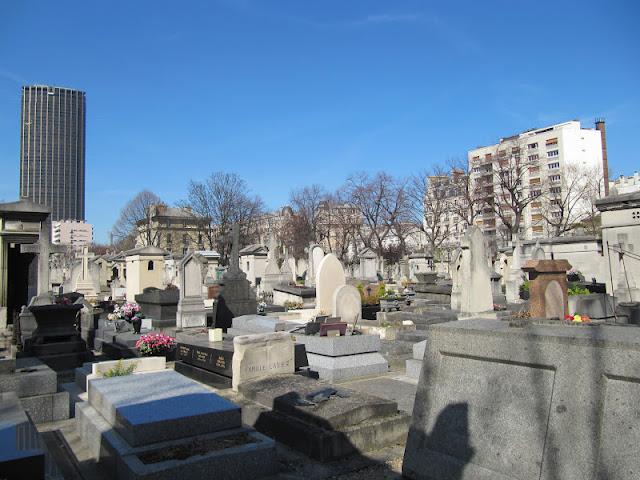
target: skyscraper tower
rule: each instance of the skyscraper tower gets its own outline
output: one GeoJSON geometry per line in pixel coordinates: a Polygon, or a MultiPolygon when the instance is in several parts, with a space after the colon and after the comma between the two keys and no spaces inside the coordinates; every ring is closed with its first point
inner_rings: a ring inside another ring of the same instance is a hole
{"type": "Polygon", "coordinates": [[[20,185],[20,196],[51,208],[52,212],[52,220],[85,220],[85,93],[77,90],[40,85],[23,87],[22,94],[20,185]]]}

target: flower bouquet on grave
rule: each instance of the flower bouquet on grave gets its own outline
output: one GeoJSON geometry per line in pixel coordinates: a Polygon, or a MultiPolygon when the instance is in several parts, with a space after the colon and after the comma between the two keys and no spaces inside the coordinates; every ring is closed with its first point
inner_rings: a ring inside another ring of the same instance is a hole
{"type": "Polygon", "coordinates": [[[176,347],[176,342],[174,338],[163,334],[145,334],[140,337],[135,346],[143,356],[163,356],[172,351],[176,347]]]}
{"type": "Polygon", "coordinates": [[[140,333],[142,320],[144,316],[141,311],[140,305],[134,302],[129,302],[124,304],[121,309],[123,317],[128,323],[132,324],[134,331],[134,333],[138,334],[140,333]]]}
{"type": "Polygon", "coordinates": [[[590,324],[591,323],[591,319],[587,315],[583,315],[576,314],[572,315],[566,315],[565,318],[565,322],[570,325],[590,324]]]}

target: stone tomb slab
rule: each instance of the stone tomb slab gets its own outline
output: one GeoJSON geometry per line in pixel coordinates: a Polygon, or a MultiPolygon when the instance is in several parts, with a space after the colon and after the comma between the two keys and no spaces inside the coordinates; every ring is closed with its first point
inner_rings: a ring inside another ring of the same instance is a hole
{"type": "Polygon", "coordinates": [[[411,479],[464,480],[468,479],[569,480],[604,478],[627,480],[640,478],[640,462],[634,448],[640,428],[640,417],[637,399],[640,394],[640,329],[606,326],[583,329],[559,326],[534,326],[515,330],[499,320],[477,319],[431,326],[427,329],[423,363],[403,465],[403,475],[411,479]]]}
{"type": "Polygon", "coordinates": [[[255,428],[280,442],[288,445],[320,461],[338,459],[355,452],[376,450],[405,440],[408,427],[408,416],[398,411],[397,403],[342,387],[334,387],[326,382],[321,382],[299,375],[282,375],[245,383],[238,387],[244,397],[271,409],[261,414],[255,424],[255,428]],[[339,392],[339,396],[331,396],[329,400],[313,404],[301,405],[306,396],[331,387],[339,392]]]}
{"type": "Polygon", "coordinates": [[[294,335],[295,342],[304,344],[307,352],[319,355],[334,357],[359,354],[363,353],[378,352],[380,349],[380,337],[377,335],[351,335],[334,337],[311,335],[294,335]]]}
{"type": "Polygon", "coordinates": [[[89,382],[88,401],[122,437],[132,446],[136,446],[241,427],[241,414],[238,406],[214,394],[195,382],[174,371],[165,371],[145,374],[93,380],[89,382]]]}
{"type": "Polygon", "coordinates": [[[45,455],[39,435],[33,424],[21,406],[15,392],[0,393],[0,478],[7,479],[45,479],[45,455]]]}

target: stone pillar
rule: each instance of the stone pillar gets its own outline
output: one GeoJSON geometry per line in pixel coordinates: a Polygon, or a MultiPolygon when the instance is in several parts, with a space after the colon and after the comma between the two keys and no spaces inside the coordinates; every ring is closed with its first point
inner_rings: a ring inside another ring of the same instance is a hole
{"type": "Polygon", "coordinates": [[[529,273],[530,312],[532,317],[555,318],[562,320],[568,313],[568,284],[566,276],[566,272],[572,268],[568,261],[564,260],[528,260],[522,270],[529,273]]]}

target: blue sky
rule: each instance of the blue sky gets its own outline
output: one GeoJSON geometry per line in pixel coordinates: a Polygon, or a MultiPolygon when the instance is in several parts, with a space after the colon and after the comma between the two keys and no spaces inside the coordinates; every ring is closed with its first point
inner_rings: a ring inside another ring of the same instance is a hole
{"type": "Polygon", "coordinates": [[[577,118],[590,128],[595,116],[607,119],[609,159],[614,175],[631,173],[640,167],[636,138],[640,129],[640,29],[640,2],[631,1],[396,1],[301,1],[237,0],[199,1],[31,1],[7,0],[0,2],[0,200],[13,201],[18,197],[20,88],[24,84],[52,84],[87,91],[87,220],[95,225],[96,239],[103,242],[122,205],[141,189],[149,188],[171,204],[186,197],[187,183],[219,170],[237,172],[272,209],[286,203],[290,188],[318,182],[333,190],[352,172],[386,170],[400,177],[454,157],[464,158],[468,149],[525,129],[577,118]]]}

